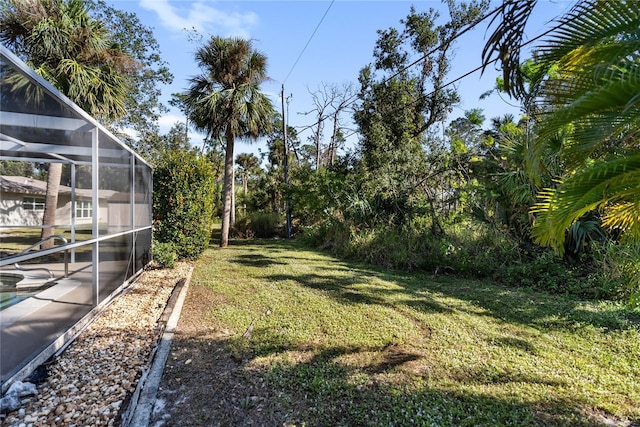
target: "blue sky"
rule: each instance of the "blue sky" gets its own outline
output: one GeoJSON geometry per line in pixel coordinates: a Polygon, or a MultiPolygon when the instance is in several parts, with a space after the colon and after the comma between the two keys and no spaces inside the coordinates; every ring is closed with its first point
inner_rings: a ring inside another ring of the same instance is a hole
{"type": "MultiPolygon", "coordinates": [[[[162,89],[162,99],[166,104],[172,93],[185,91],[189,78],[200,72],[193,59],[197,44],[191,41],[189,29],[194,29],[206,38],[214,35],[252,38],[255,47],[268,57],[268,74],[272,80],[262,86],[263,91],[270,96],[279,110],[281,86],[284,82],[286,96],[291,95],[288,120],[290,125],[301,126],[311,124],[312,118],[297,113],[312,110],[310,91],[318,89],[323,82],[340,85],[351,82],[357,87],[358,71],[371,61],[378,29],[400,28],[400,20],[406,17],[412,4],[419,12],[432,7],[442,11],[443,16],[447,16],[446,10],[440,1],[367,1],[363,0],[301,1],[122,0],[106,0],[116,8],[136,13],[143,24],[152,28],[159,43],[162,59],[168,63],[175,81],[162,89]]],[[[458,117],[470,108],[483,108],[487,119],[509,112],[517,114],[517,109],[511,108],[496,96],[480,101],[479,95],[492,88],[498,72],[490,67],[482,78],[478,72],[456,83],[463,102],[453,110],[450,119],[458,117]]],[[[480,24],[477,28],[462,36],[456,46],[450,78],[454,79],[479,66],[486,33],[486,24],[480,24]]],[[[544,31],[549,20],[567,10],[574,3],[569,0],[541,0],[527,29],[528,36],[532,38],[544,31]]],[[[161,119],[161,131],[165,132],[177,121],[185,121],[178,110],[173,110],[161,119]]],[[[239,142],[235,152],[257,152],[258,148],[265,150],[264,143],[258,141],[251,144],[239,142]]],[[[191,140],[194,145],[201,145],[202,136],[192,132],[191,140]]],[[[309,134],[301,134],[303,140],[309,134]]]]}

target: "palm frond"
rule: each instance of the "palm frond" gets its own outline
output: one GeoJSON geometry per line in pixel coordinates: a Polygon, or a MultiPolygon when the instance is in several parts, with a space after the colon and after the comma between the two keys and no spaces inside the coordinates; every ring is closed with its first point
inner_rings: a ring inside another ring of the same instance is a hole
{"type": "MultiPolygon", "coordinates": [[[[637,43],[638,39],[637,29],[640,16],[640,10],[637,2],[612,1],[606,0],[584,0],[577,3],[569,12],[559,19],[557,29],[550,34],[541,45],[539,52],[543,60],[547,60],[551,62],[562,59],[572,52],[585,47],[589,50],[594,47],[602,46],[602,40],[616,41],[616,45],[609,45],[608,48],[625,49],[628,42],[637,43]]],[[[621,58],[620,54],[609,58],[621,58]]]]}
{"type": "Polygon", "coordinates": [[[640,3],[596,0],[586,0],[576,5],[569,14],[560,20],[562,26],[554,32],[538,52],[541,63],[556,64],[559,78],[549,79],[543,84],[537,104],[538,110],[545,112],[539,118],[544,121],[539,131],[538,144],[544,144],[547,139],[568,123],[572,123],[575,129],[574,142],[566,153],[566,158],[574,166],[584,163],[591,154],[606,141],[612,139],[623,141],[638,138],[640,103],[640,38],[637,30],[640,26],[640,3]]]}
{"type": "Polygon", "coordinates": [[[621,227],[622,232],[638,233],[640,226],[640,214],[633,215],[632,207],[637,206],[640,201],[640,154],[636,153],[624,157],[597,163],[570,176],[554,189],[544,189],[538,195],[538,203],[532,208],[531,212],[538,215],[533,230],[533,235],[538,243],[550,246],[561,252],[565,236],[565,232],[570,226],[587,212],[597,209],[603,211],[604,225],[611,227],[621,227]]]}
{"type": "Polygon", "coordinates": [[[489,38],[482,51],[483,70],[497,59],[501,62],[503,72],[504,88],[507,93],[520,99],[526,92],[524,85],[524,79],[520,69],[521,64],[520,49],[524,36],[524,32],[528,19],[538,0],[503,0],[502,5],[489,23],[489,28],[500,18],[498,25],[489,38]]]}
{"type": "Polygon", "coordinates": [[[640,197],[635,197],[635,199],[628,201],[615,204],[609,207],[603,217],[603,226],[604,226],[610,229],[623,230],[627,236],[633,237],[637,239],[640,238],[640,227],[637,223],[640,216],[640,197]]]}

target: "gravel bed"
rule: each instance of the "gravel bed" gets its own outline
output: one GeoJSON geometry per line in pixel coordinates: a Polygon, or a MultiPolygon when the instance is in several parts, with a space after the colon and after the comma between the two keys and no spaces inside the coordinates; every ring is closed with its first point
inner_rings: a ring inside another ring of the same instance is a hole
{"type": "Polygon", "coordinates": [[[47,363],[47,377],[37,388],[37,394],[23,400],[21,408],[0,418],[0,425],[21,427],[38,426],[111,426],[120,424],[121,412],[125,410],[142,374],[150,365],[153,350],[162,332],[162,328],[158,321],[176,284],[188,275],[192,265],[181,261],[172,269],[147,270],[93,322],[58,356],[47,363]]]}

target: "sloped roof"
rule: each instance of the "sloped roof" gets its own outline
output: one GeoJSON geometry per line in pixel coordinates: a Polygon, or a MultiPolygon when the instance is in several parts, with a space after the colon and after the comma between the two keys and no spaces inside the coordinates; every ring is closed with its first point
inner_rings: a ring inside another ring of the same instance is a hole
{"type": "MultiPolygon", "coordinates": [[[[46,196],[47,183],[44,181],[22,176],[0,176],[0,192],[5,193],[10,193],[31,195],[46,196]]],[[[76,197],[88,198],[92,197],[92,189],[76,189],[75,191],[76,197]]],[[[111,190],[99,190],[99,197],[102,199],[106,199],[111,197],[118,192],[111,190]]],[[[64,185],[60,185],[59,194],[71,194],[72,188],[64,185]]]]}

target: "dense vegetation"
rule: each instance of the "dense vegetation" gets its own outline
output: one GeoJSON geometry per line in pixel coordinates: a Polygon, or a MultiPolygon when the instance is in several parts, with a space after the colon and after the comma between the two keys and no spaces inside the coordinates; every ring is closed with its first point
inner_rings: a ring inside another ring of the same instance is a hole
{"type": "MultiPolygon", "coordinates": [[[[164,254],[159,250],[154,258],[160,258],[174,252],[179,259],[190,258],[195,260],[208,246],[211,235],[215,193],[214,177],[208,161],[205,157],[194,152],[184,153],[171,153],[154,169],[154,200],[153,211],[155,231],[154,235],[156,243],[163,244],[164,254]]],[[[170,265],[173,259],[169,256],[169,261],[161,263],[170,265]]]]}
{"type": "MultiPolygon", "coordinates": [[[[636,238],[638,229],[637,114],[633,113],[637,84],[630,76],[638,65],[632,35],[639,16],[638,7],[618,7],[618,2],[580,2],[567,16],[559,18],[560,28],[569,27],[571,31],[551,33],[548,45],[542,44],[532,59],[524,60],[491,90],[507,92],[523,107],[520,118],[509,115],[488,120],[478,108],[467,111],[462,117],[448,117],[461,95],[445,84],[456,36],[488,10],[484,1],[463,5],[449,2],[450,21],[431,10],[422,12],[412,9],[400,27],[380,31],[372,63],[360,71],[357,102],[349,104],[359,137],[354,151],[335,156],[346,129],[342,125],[347,109],[336,100],[335,87],[324,86],[317,94],[317,122],[307,145],[300,141],[295,130],[289,127],[286,151],[279,121],[269,139],[265,170],[238,158],[242,182],[240,218],[236,228],[239,236],[283,234],[285,211],[291,208],[295,235],[342,256],[392,268],[491,278],[510,286],[529,286],[557,293],[569,293],[583,297],[639,301],[640,249],[636,238]],[[281,216],[279,227],[265,234],[263,220],[259,234],[250,230],[257,213],[281,216]],[[289,184],[284,185],[285,151],[288,155],[289,184]],[[323,143],[324,128],[333,122],[333,131],[323,143]],[[595,33],[589,29],[593,21],[605,29],[595,33]],[[412,66],[409,61],[419,55],[422,66],[412,66]]],[[[497,27],[485,53],[490,58],[494,42],[511,37],[511,27],[497,27]]],[[[506,2],[503,11],[515,13],[533,7],[531,2],[506,2]]]]}
{"type": "MultiPolygon", "coordinates": [[[[187,214],[198,236],[191,241],[190,232],[173,234],[159,228],[157,241],[179,245],[179,256],[194,257],[203,249],[212,214],[223,221],[222,247],[226,245],[226,227],[238,237],[287,236],[291,217],[293,235],[340,255],[390,268],[493,279],[510,286],[524,286],[593,298],[624,299],[636,305],[640,299],[640,205],[638,125],[637,30],[640,23],[640,7],[635,3],[584,0],[577,3],[537,45],[527,59],[522,48],[523,28],[537,1],[505,1],[497,11],[489,12],[487,0],[445,1],[449,14],[411,8],[397,27],[379,30],[371,62],[357,75],[357,86],[323,83],[313,95],[315,109],[309,113],[311,137],[302,141],[297,129],[284,125],[258,86],[265,80],[266,55],[254,50],[250,41],[212,37],[196,49],[195,61],[203,70],[173,102],[189,117],[189,125],[206,133],[205,152],[194,162],[185,126],[178,123],[167,135],[159,135],[155,119],[164,109],[157,101],[157,84],[171,79],[150,31],[137,18],[98,1],[66,0],[10,1],[0,7],[1,39],[68,94],[89,93],[88,77],[98,72],[109,73],[95,89],[110,102],[85,106],[90,112],[108,120],[114,132],[128,125],[139,133],[128,141],[158,167],[157,189],[169,199],[197,200],[205,209],[187,214]],[[501,91],[521,106],[522,115],[486,118],[480,109],[471,109],[458,118],[450,114],[463,95],[447,83],[457,37],[471,27],[488,23],[491,31],[483,55],[485,61],[499,60],[505,73],[487,93],[501,91]],[[232,151],[235,138],[260,136],[266,139],[267,149],[262,158],[232,151]],[[193,172],[207,182],[206,191],[178,182],[163,182],[181,159],[180,172],[193,172]],[[38,32],[48,43],[38,43],[32,29],[57,20],[66,27],[70,43],[61,43],[64,33],[38,32]],[[83,74],[69,75],[62,65],[72,59],[83,74]],[[84,44],[72,34],[86,31],[95,41],[84,44]],[[346,139],[355,132],[357,143],[350,151],[343,150],[346,139]],[[172,187],[185,193],[168,195],[172,187]]],[[[180,212],[165,211],[171,204],[157,205],[157,219],[175,217],[182,228],[188,226],[180,212]]]]}

